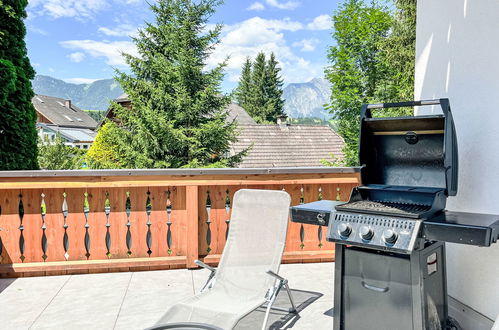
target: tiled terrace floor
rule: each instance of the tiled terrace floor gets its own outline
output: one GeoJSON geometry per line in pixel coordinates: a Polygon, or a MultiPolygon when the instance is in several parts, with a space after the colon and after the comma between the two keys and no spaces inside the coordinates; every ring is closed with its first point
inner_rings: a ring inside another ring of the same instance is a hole
{"type": "MultiPolygon", "coordinates": [[[[24,278],[12,279],[0,279],[0,329],[143,329],[154,324],[170,306],[198,291],[204,283],[208,275],[206,270],[183,270],[177,270],[99,274],[24,278]]],[[[302,310],[298,316],[279,328],[286,329],[331,329],[333,322],[331,311],[333,299],[333,262],[320,264],[288,264],[281,267],[280,274],[288,278],[292,289],[321,293],[323,295],[302,310]]]]}

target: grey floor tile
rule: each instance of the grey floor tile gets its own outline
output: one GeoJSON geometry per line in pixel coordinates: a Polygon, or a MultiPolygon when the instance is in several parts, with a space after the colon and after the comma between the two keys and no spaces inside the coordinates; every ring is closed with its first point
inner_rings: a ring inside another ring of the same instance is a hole
{"type": "MultiPolygon", "coordinates": [[[[199,291],[208,277],[210,271],[201,270],[173,270],[130,273],[119,273],[27,278],[12,280],[0,280],[0,323],[2,329],[26,329],[34,322],[32,329],[118,329],[122,330],[141,329],[153,325],[166,311],[169,307],[199,291]]],[[[322,263],[320,264],[286,264],[281,267],[280,274],[287,278],[292,289],[317,292],[323,295],[304,309],[296,320],[285,328],[301,330],[316,329],[332,329],[333,318],[326,313],[332,308],[333,302],[334,263],[322,263]]]]}
{"type": "Polygon", "coordinates": [[[131,278],[133,273],[112,273],[106,274],[73,275],[64,287],[33,325],[33,329],[112,329],[114,325],[131,278]]]}
{"type": "Polygon", "coordinates": [[[0,279],[0,287],[4,287],[0,294],[0,324],[2,329],[28,329],[31,325],[49,304],[59,291],[70,278],[70,276],[53,276],[51,277],[38,277],[11,279],[0,279]]]}
{"type": "Polygon", "coordinates": [[[194,293],[192,281],[192,271],[183,269],[181,270],[173,270],[142,272],[135,273],[131,281],[116,324],[116,329],[143,329],[156,323],[167,310],[172,305],[193,295],[194,293]]]}

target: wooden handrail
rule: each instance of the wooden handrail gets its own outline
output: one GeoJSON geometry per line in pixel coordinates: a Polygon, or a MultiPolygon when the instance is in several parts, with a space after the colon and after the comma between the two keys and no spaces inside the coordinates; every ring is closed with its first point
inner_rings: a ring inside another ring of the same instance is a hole
{"type": "MultiPolygon", "coordinates": [[[[347,200],[352,188],[360,184],[359,168],[290,168],[286,169],[204,169],[168,170],[38,171],[0,172],[0,276],[49,275],[101,271],[126,271],[188,267],[196,267],[194,260],[199,258],[215,265],[223,249],[230,224],[231,201],[235,192],[242,188],[271,189],[284,189],[292,196],[292,205],[323,199],[347,200]]],[[[325,241],[325,229],[313,226],[290,223],[283,262],[319,262],[332,260],[333,244],[325,241]]]]}

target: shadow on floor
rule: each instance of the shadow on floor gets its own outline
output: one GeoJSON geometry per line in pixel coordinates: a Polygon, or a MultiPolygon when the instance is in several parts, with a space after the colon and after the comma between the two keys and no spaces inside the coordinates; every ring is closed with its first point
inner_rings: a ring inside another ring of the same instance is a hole
{"type": "Polygon", "coordinates": [[[1,293],[17,279],[15,278],[4,278],[0,279],[0,293],[1,293]]]}
{"type": "MultiPolygon", "coordinates": [[[[284,312],[273,310],[271,311],[268,324],[271,330],[281,329],[281,330],[293,328],[295,324],[300,318],[299,313],[321,297],[324,295],[317,292],[297,290],[291,290],[294,301],[297,307],[298,314],[284,312]]],[[[239,330],[249,330],[260,329],[263,323],[265,312],[264,308],[260,307],[239,321],[234,329],[239,330]]],[[[274,305],[275,306],[288,308],[290,305],[286,291],[282,290],[279,294],[274,305]]]]}

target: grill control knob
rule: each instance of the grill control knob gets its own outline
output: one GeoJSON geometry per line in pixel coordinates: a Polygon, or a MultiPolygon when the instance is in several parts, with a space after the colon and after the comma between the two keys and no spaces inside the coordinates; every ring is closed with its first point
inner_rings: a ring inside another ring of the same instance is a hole
{"type": "Polygon", "coordinates": [[[391,229],[385,229],[383,233],[383,238],[385,242],[389,244],[393,244],[397,241],[398,237],[397,233],[396,233],[391,229]]]}
{"type": "Polygon", "coordinates": [[[349,237],[352,231],[352,227],[348,224],[344,223],[341,223],[338,227],[339,234],[343,237],[349,237]]]}
{"type": "Polygon", "coordinates": [[[360,229],[360,234],[362,238],[363,239],[367,241],[371,240],[374,235],[374,233],[372,229],[367,226],[362,226],[360,229]]]}

